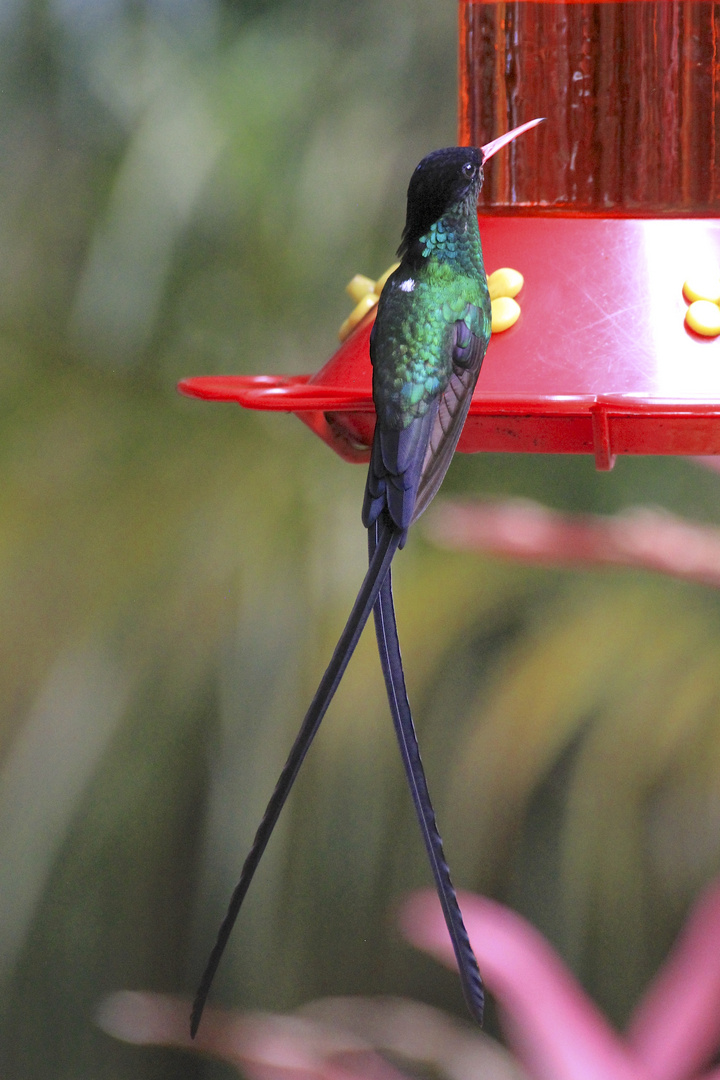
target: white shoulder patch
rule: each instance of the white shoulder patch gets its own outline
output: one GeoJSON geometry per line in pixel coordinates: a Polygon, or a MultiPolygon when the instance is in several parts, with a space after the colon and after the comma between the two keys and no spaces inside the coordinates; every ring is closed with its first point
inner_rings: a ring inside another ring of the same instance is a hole
{"type": "Polygon", "coordinates": [[[410,277],[399,283],[398,288],[403,291],[407,293],[413,292],[415,287],[415,283],[414,279],[410,277]]]}

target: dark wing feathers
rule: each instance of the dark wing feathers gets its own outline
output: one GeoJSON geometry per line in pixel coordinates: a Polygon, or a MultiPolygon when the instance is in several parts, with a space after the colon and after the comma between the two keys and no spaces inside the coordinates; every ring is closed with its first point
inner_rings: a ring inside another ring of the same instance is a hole
{"type": "Polygon", "coordinates": [[[453,324],[453,334],[452,359],[454,368],[467,368],[471,362],[472,356],[472,343],[474,336],[470,328],[465,321],[458,321],[453,324]]]}
{"type": "Polygon", "coordinates": [[[363,522],[367,528],[377,519],[383,508],[387,506],[391,519],[404,533],[412,521],[418,490],[422,476],[422,466],[437,413],[437,402],[433,402],[429,410],[403,430],[383,428],[377,424],[367,481],[363,509],[363,522]]]}
{"type": "MultiPolygon", "coordinates": [[[[453,373],[444,392],[439,399],[436,421],[431,432],[425,453],[411,523],[421,515],[435,496],[449,466],[465,422],[487,344],[486,338],[474,335],[468,330],[469,339],[463,350],[463,361],[462,366],[455,363],[453,373]]],[[[455,325],[467,330],[464,322],[455,325]]]]}
{"type": "Polygon", "coordinates": [[[377,422],[369,468],[363,508],[363,523],[369,528],[386,506],[392,520],[404,533],[427,507],[438,490],[451,461],[464,424],[487,344],[486,336],[477,336],[468,326],[469,316],[480,317],[480,312],[468,305],[465,319],[453,322],[451,343],[453,370],[445,389],[430,405],[427,411],[403,429],[388,428],[377,422]]]}

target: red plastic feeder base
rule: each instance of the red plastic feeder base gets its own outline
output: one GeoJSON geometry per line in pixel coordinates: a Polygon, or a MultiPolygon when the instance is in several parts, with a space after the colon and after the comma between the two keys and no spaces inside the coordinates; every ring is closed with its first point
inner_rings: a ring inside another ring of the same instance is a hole
{"type": "MultiPolygon", "coordinates": [[[[479,217],[487,271],[510,265],[523,273],[526,283],[518,298],[523,312],[513,328],[492,338],[458,449],[463,452],[593,453],[598,469],[610,469],[616,454],[720,455],[720,339],[701,338],[684,327],[683,280],[702,267],[720,272],[720,221],[713,219],[506,218],[479,217]]],[[[294,412],[347,461],[367,461],[374,425],[368,341],[374,315],[370,314],[315,376],[199,377],[182,380],[179,387],[184,393],[206,399],[234,401],[248,408],[294,412]]]]}

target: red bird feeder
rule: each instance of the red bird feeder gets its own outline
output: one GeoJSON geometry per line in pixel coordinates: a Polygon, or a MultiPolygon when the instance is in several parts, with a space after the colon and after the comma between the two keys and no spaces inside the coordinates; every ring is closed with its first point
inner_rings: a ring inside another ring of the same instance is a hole
{"type": "MultiPolygon", "coordinates": [[[[720,338],[702,337],[686,327],[683,282],[698,271],[720,276],[720,6],[712,0],[639,0],[635,2],[561,3],[518,0],[512,3],[460,2],[460,143],[477,145],[532,116],[546,115],[546,124],[507,147],[488,167],[480,207],[480,229],[487,269],[511,265],[523,273],[522,314],[514,327],[492,337],[458,450],[593,454],[599,469],[611,468],[616,454],[720,455],[720,338]]],[[[347,461],[367,461],[374,425],[368,341],[374,315],[372,310],[315,376],[199,377],[181,381],[181,391],[204,399],[234,401],[249,408],[294,412],[347,461]]]]}

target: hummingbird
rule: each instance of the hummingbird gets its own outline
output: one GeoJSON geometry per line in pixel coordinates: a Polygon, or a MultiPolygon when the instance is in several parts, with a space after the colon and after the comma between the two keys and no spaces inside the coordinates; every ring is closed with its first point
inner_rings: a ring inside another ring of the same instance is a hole
{"type": "Polygon", "coordinates": [[[491,333],[491,310],[478,225],[477,202],[483,182],[483,167],[490,157],[520,134],[542,121],[536,118],[481,147],[451,147],[431,152],[417,165],[408,186],[406,221],[398,251],[400,264],[386,282],[380,296],[370,342],[376,422],[361,517],[368,532],[369,566],[346,624],[297,735],[258,828],[198,988],[191,1013],[191,1036],[196,1034],[212,982],[246,894],[287,797],[372,610],[382,671],[402,760],[439,897],[457,961],[463,993],[471,1015],[482,1025],[484,1005],[483,983],[453,887],[424,774],[406,688],[394,610],[390,567],[395,553],[405,545],[409,529],[433,499],[450,464],[465,421],[491,333]]]}

